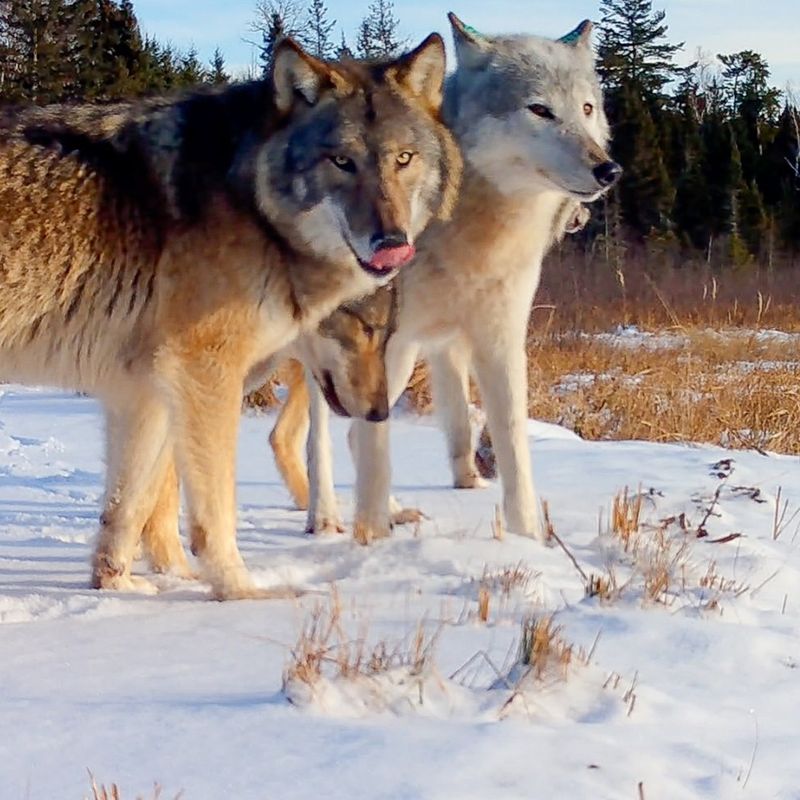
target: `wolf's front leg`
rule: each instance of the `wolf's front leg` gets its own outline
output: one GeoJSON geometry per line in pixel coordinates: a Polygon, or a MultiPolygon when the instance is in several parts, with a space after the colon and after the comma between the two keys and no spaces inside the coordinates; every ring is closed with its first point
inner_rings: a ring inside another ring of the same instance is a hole
{"type": "Polygon", "coordinates": [[[308,473],[310,489],[310,498],[307,525],[307,533],[340,533],[345,531],[340,519],[334,484],[329,422],[330,410],[322,392],[308,371],[306,376],[310,405],[310,430],[308,442],[308,473]]]}
{"type": "Polygon", "coordinates": [[[468,370],[469,350],[460,343],[454,343],[442,351],[432,354],[429,360],[433,390],[434,403],[446,436],[455,488],[466,489],[484,487],[485,483],[480,476],[476,466],[469,413],[469,374],[468,370]]]}
{"type": "Polygon", "coordinates": [[[185,490],[188,510],[192,551],[200,560],[204,578],[211,584],[214,597],[218,600],[278,597],[288,596],[288,590],[263,591],[254,585],[238,549],[236,538],[235,462],[243,383],[242,373],[237,372],[235,357],[223,352],[173,358],[165,370],[175,412],[175,439],[178,467],[185,490]]]}
{"type": "Polygon", "coordinates": [[[525,323],[521,323],[504,330],[500,325],[474,344],[474,366],[488,420],[489,429],[493,442],[503,489],[503,505],[506,525],[513,532],[543,540],[544,534],[532,474],[527,431],[528,424],[527,403],[527,357],[525,347],[525,323]]]}
{"type": "Polygon", "coordinates": [[[93,560],[92,584],[95,589],[154,592],[155,588],[147,580],[131,576],[131,567],[143,527],[151,515],[159,494],[163,473],[171,451],[168,440],[169,408],[157,393],[143,391],[125,399],[124,403],[110,403],[107,412],[107,473],[106,494],[98,542],[93,560]]]}
{"type": "MultiPolygon", "coordinates": [[[[391,470],[388,422],[368,422],[364,420],[355,420],[351,427],[349,441],[356,469],[356,515],[354,525],[354,539],[365,546],[390,535],[392,526],[392,511],[390,507],[391,485],[391,470]]],[[[401,340],[396,334],[388,343],[386,355],[387,385],[390,409],[395,404],[407,385],[412,374],[419,350],[415,344],[401,340]]]]}

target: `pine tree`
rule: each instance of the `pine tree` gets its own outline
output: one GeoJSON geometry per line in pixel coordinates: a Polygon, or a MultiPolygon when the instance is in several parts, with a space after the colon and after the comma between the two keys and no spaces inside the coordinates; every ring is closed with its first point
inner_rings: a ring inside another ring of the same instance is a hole
{"type": "Polygon", "coordinates": [[[624,165],[625,171],[619,187],[620,208],[624,222],[639,233],[645,236],[659,230],[666,230],[670,224],[670,214],[673,206],[674,192],[665,165],[659,142],[657,130],[650,111],[634,87],[625,85],[618,94],[617,101],[618,120],[613,145],[615,158],[624,165]]]}
{"type": "Polygon", "coordinates": [[[303,30],[302,39],[303,43],[313,55],[319,58],[328,59],[333,57],[335,49],[331,37],[332,32],[336,24],[336,20],[329,20],[329,12],[324,0],[310,0],[303,30]]]}
{"type": "Polygon", "coordinates": [[[599,25],[600,41],[598,52],[600,73],[607,87],[617,88],[630,84],[650,98],[660,95],[663,88],[675,75],[674,55],[683,48],[683,43],[671,44],[666,39],[668,27],[665,23],[665,11],[652,11],[652,0],[601,0],[602,19],[599,25]]]}
{"type": "Polygon", "coordinates": [[[378,49],[377,44],[374,40],[369,20],[365,17],[359,25],[356,41],[356,51],[359,57],[363,59],[373,59],[378,57],[378,49]]]}
{"type": "Polygon", "coordinates": [[[369,59],[390,57],[395,56],[405,43],[398,38],[399,22],[394,13],[394,4],[389,0],[374,0],[368,7],[367,14],[360,24],[357,39],[357,50],[359,57],[369,59]]]}
{"type": "Polygon", "coordinates": [[[335,53],[335,59],[342,60],[352,59],[355,57],[353,52],[347,42],[344,32],[342,30],[340,42],[335,53]]]}
{"type": "Polygon", "coordinates": [[[189,51],[179,57],[179,65],[177,79],[178,86],[189,87],[205,82],[208,77],[208,72],[200,60],[196,48],[192,46],[189,51]]]}
{"type": "Polygon", "coordinates": [[[300,39],[302,32],[302,16],[297,0],[259,0],[256,7],[256,17],[249,28],[259,36],[259,40],[256,44],[258,51],[258,61],[262,74],[267,75],[271,70],[274,47],[281,38],[288,36],[300,39]]]}
{"type": "Polygon", "coordinates": [[[211,70],[208,76],[208,81],[214,85],[222,85],[230,82],[230,77],[226,71],[225,59],[220,49],[216,48],[210,63],[211,70]]]}
{"type": "Polygon", "coordinates": [[[3,78],[3,96],[7,101],[43,103],[58,101],[64,98],[64,88],[69,79],[69,64],[67,49],[70,20],[69,10],[65,2],[58,0],[9,0],[0,4],[0,39],[3,43],[3,62],[0,67],[3,78]]]}

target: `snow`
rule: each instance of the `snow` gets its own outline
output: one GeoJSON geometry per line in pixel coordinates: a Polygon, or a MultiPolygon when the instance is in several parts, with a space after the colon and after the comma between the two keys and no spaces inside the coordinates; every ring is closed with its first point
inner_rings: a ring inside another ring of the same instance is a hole
{"type": "MultiPolygon", "coordinates": [[[[311,591],[298,601],[211,603],[204,585],[164,577],[158,597],[102,594],[88,590],[88,565],[102,491],[101,419],[90,399],[5,386],[0,402],[0,796],[2,800],[82,798],[88,793],[87,767],[102,781],[119,783],[124,799],[150,795],[155,780],[169,799],[182,789],[186,800],[329,798],[460,798],[636,798],[640,782],[646,798],[800,798],[798,709],[800,705],[800,577],[796,509],[800,504],[800,463],[797,458],[633,442],[586,442],[557,427],[532,422],[529,431],[538,485],[559,536],[587,573],[602,574],[610,562],[624,588],[619,599],[585,598],[582,578],[563,550],[516,536],[491,537],[499,490],[451,491],[443,441],[430,420],[402,416],[393,422],[395,488],[404,505],[420,507],[430,518],[418,530],[408,527],[368,550],[343,537],[304,537],[304,513],[292,509],[266,448],[270,418],[246,417],[242,426],[239,469],[239,541],[258,582],[293,582],[311,591]],[[281,682],[299,632],[315,605],[327,603],[334,582],[340,597],[344,634],[407,645],[419,624],[438,638],[432,662],[418,676],[400,668],[347,682],[333,674],[291,704],[281,682]],[[646,600],[637,564],[606,532],[612,498],[625,487],[644,493],[642,512],[653,538],[662,519],[684,515],[686,534],[673,522],[667,536],[682,553],[679,574],[662,603],[646,600]],[[527,679],[514,694],[498,675],[511,675],[522,618],[530,613],[554,616],[566,640],[592,654],[588,667],[575,662],[565,678],[527,679]],[[480,580],[517,565],[531,576],[503,598],[493,584],[488,624],[477,619],[480,580]],[[722,591],[698,585],[712,563],[731,588],[722,591]],[[694,535],[719,487],[719,497],[701,540],[694,535]],[[788,508],[774,537],[777,488],[788,508]],[[741,533],[723,545],[709,542],[741,533]]],[[[338,490],[350,520],[353,471],[345,445],[346,424],[334,424],[338,490]]]]}
{"type": "MultiPolygon", "coordinates": [[[[596,341],[604,345],[624,349],[644,349],[649,350],[682,349],[688,346],[692,340],[687,334],[679,331],[645,331],[634,325],[618,325],[609,332],[568,334],[596,341]]],[[[694,332],[718,341],[743,340],[756,344],[768,344],[792,346],[800,344],[800,333],[770,329],[760,329],[754,330],[746,328],[714,329],[709,328],[694,332]]]]}

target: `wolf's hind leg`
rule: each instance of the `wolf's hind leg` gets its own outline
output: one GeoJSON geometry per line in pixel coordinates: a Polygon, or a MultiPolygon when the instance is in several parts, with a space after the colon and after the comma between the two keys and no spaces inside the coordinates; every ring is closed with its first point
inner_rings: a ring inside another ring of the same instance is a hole
{"type": "Polygon", "coordinates": [[[309,433],[309,395],[303,366],[299,362],[292,360],[285,374],[288,392],[287,398],[281,409],[269,439],[277,467],[298,509],[305,510],[309,508],[309,481],[303,448],[309,433]]]}
{"type": "Polygon", "coordinates": [[[468,371],[469,351],[463,345],[454,343],[445,349],[432,355],[429,360],[433,389],[434,403],[447,440],[455,489],[480,488],[486,486],[476,467],[469,414],[469,375],[468,371]]]}
{"type": "Polygon", "coordinates": [[[160,487],[154,488],[158,493],[156,504],[142,531],[142,542],[150,564],[155,573],[170,574],[187,579],[197,578],[196,573],[190,568],[179,532],[179,483],[174,461],[174,457],[170,457],[164,467],[160,487]]]}
{"type": "Polygon", "coordinates": [[[169,456],[168,435],[169,410],[165,402],[154,392],[140,394],[124,408],[109,409],[107,416],[107,472],[106,493],[98,542],[93,560],[92,581],[93,588],[110,590],[155,592],[155,588],[147,580],[131,576],[131,567],[142,530],[155,505],[159,479],[169,456]]]}

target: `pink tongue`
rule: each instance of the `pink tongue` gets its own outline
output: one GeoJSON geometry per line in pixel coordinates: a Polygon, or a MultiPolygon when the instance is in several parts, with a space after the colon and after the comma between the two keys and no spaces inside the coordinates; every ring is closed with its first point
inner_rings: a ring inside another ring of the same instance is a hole
{"type": "Polygon", "coordinates": [[[416,252],[414,245],[405,245],[401,246],[384,248],[377,250],[369,264],[374,269],[387,271],[401,267],[408,263],[414,258],[416,252]]]}

